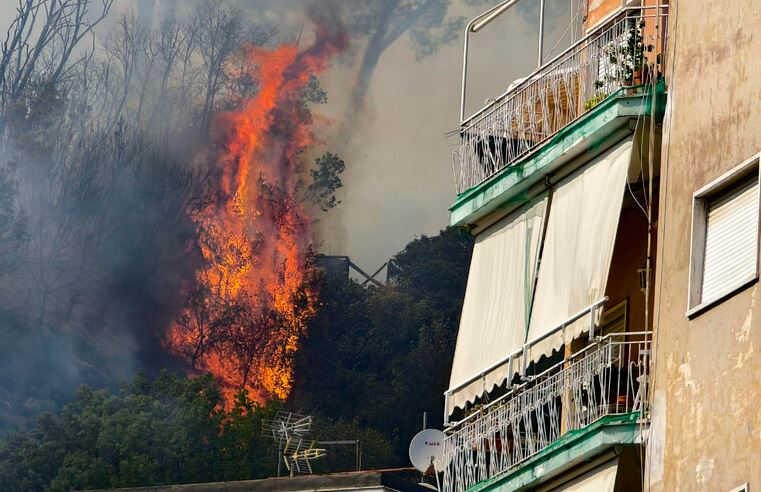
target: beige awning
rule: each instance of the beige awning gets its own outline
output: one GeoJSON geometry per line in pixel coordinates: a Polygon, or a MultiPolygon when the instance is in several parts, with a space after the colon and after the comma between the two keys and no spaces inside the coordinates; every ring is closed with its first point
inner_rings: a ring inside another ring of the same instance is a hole
{"type": "Polygon", "coordinates": [[[508,368],[507,358],[521,349],[525,343],[547,337],[530,348],[527,359],[535,361],[579,336],[590,326],[589,314],[565,328],[565,341],[562,332],[552,332],[562,323],[604,297],[632,152],[632,139],[629,138],[611,148],[558,183],[552,191],[540,265],[537,261],[548,201],[546,194],[507,216],[476,237],[461,318],[449,387],[448,414],[492,389],[520,370],[523,361],[517,356],[508,368]]]}
{"type": "MultiPolygon", "coordinates": [[[[531,316],[527,341],[533,341],[547,334],[577,313],[604,297],[632,151],[632,138],[618,144],[564,179],[556,186],[552,198],[531,316]]],[[[566,328],[564,341],[562,332],[557,332],[530,349],[530,359],[535,361],[582,334],[591,325],[588,314],[566,328]]]]}
{"type": "MultiPolygon", "coordinates": [[[[534,284],[537,255],[547,201],[546,195],[510,214],[476,237],[465,295],[450,381],[450,389],[454,389],[521,348],[525,338],[531,294],[534,284]]],[[[503,382],[513,372],[505,367],[493,371],[476,381],[453,392],[449,400],[449,413],[503,382]]]]}

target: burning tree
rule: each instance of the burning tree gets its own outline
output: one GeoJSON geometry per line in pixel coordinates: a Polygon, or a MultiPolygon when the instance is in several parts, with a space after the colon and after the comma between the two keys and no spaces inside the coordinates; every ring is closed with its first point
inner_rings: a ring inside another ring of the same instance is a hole
{"type": "Polygon", "coordinates": [[[151,370],[175,366],[177,354],[198,372],[209,370],[230,390],[249,387],[261,396],[284,395],[290,385],[290,356],[297,345],[304,319],[312,310],[308,261],[312,223],[302,202],[312,198],[301,192],[312,180],[302,154],[311,141],[309,105],[323,97],[315,78],[345,41],[342,36],[321,27],[313,45],[302,48],[289,44],[273,50],[256,47],[268,43],[275,30],[221,0],[206,1],[152,28],[128,9],[112,10],[113,0],[16,0],[17,15],[0,37],[0,336],[0,369],[9,376],[0,381],[0,395],[14,404],[0,411],[0,429],[10,416],[27,416],[30,398],[37,398],[34,408],[46,408],[84,381],[100,385],[122,378],[139,366],[151,370]]]}
{"type": "Polygon", "coordinates": [[[234,68],[259,85],[256,94],[242,101],[239,108],[218,114],[212,121],[216,152],[217,183],[204,205],[192,213],[197,226],[197,245],[204,263],[196,273],[196,285],[189,290],[184,308],[177,314],[166,339],[167,348],[185,359],[198,371],[209,371],[222,382],[228,403],[236,390],[247,389],[255,398],[286,397],[292,384],[292,358],[304,329],[305,321],[313,312],[312,271],[309,262],[311,251],[311,220],[299,198],[304,179],[303,154],[313,141],[310,112],[304,103],[305,89],[313,89],[314,76],[326,69],[332,56],[345,48],[346,41],[343,33],[318,23],[314,43],[303,51],[295,44],[285,44],[273,49],[251,46],[245,48],[242,54],[249,63],[237,63],[234,68]]]}

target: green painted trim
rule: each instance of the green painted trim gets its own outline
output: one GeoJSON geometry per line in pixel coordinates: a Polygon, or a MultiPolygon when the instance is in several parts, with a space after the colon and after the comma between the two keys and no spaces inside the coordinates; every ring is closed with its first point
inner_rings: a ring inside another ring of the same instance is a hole
{"type": "Polygon", "coordinates": [[[577,464],[599,455],[616,445],[630,445],[635,444],[640,426],[639,421],[639,411],[627,414],[606,416],[581,429],[570,431],[525,462],[518,468],[507,474],[483,481],[469,488],[467,492],[496,491],[500,490],[513,491],[535,484],[577,464]]]}
{"type": "MultiPolygon", "coordinates": [[[[583,116],[565,127],[533,153],[517,163],[505,168],[484,182],[458,195],[455,201],[450,207],[450,225],[455,226],[463,226],[474,223],[478,219],[500,208],[511,208],[526,201],[526,193],[531,184],[526,184],[531,178],[535,182],[557,160],[582,142],[587,150],[594,150],[606,143],[609,133],[601,130],[608,127],[618,119],[627,119],[649,114],[651,106],[649,94],[630,96],[621,95],[632,87],[620,89],[613,93],[583,116]]],[[[665,108],[665,87],[660,83],[656,90],[656,115],[661,118],[665,108]]]]}

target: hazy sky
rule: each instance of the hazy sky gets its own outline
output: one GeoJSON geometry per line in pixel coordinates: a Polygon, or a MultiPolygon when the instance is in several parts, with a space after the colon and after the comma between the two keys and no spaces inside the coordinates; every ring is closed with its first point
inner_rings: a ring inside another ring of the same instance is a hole
{"type": "MultiPolygon", "coordinates": [[[[371,81],[364,106],[360,112],[348,102],[356,75],[356,61],[346,57],[322,78],[322,84],[328,93],[329,103],[317,111],[329,119],[318,130],[327,150],[338,152],[346,160],[345,187],[341,193],[342,204],[321,221],[324,232],[322,251],[329,254],[347,254],[366,270],[374,270],[416,236],[436,233],[448,224],[448,207],[455,197],[452,173],[452,152],[457,144],[457,137],[446,138],[445,134],[457,128],[462,51],[462,34],[455,42],[441,47],[431,56],[417,61],[410,36],[403,35],[382,54],[371,81]]],[[[511,81],[532,71],[536,64],[537,29],[535,0],[526,1],[472,37],[471,65],[469,98],[474,106],[503,91],[511,81]]],[[[236,4],[246,8],[247,13],[279,26],[287,38],[305,18],[303,7],[307,2],[294,0],[236,0],[236,4]]],[[[549,24],[545,44],[549,50],[567,26],[575,0],[548,0],[549,24]]],[[[193,0],[117,0],[117,10],[154,3],[159,9],[173,6],[182,9],[193,4],[193,0]]],[[[453,0],[449,16],[473,17],[491,4],[464,0],[453,0]]],[[[0,5],[0,25],[7,26],[15,9],[16,0],[1,0],[0,5]]]]}
{"type": "MultiPolygon", "coordinates": [[[[373,271],[414,237],[423,234],[433,235],[448,224],[448,209],[455,197],[452,169],[452,152],[458,144],[457,136],[446,138],[446,133],[458,129],[462,49],[462,35],[454,43],[441,47],[433,56],[417,61],[410,37],[402,36],[383,53],[371,82],[364,110],[353,128],[336,127],[342,132],[334,140],[344,145],[340,152],[347,162],[343,202],[325,228],[335,236],[325,238],[323,248],[326,253],[350,255],[363,269],[373,271]]],[[[510,82],[531,72],[536,66],[538,35],[536,25],[524,10],[523,14],[508,13],[471,38],[469,93],[472,108],[481,106],[485,99],[502,93],[510,82]]],[[[340,96],[353,80],[353,67],[338,67],[322,80],[330,98],[330,111],[337,120],[352,110],[340,96]]],[[[472,17],[488,7],[489,3],[471,6],[461,0],[454,0],[451,14],[472,17]]],[[[566,27],[569,0],[557,0],[555,12],[560,14],[552,25],[566,27]]],[[[558,36],[556,27],[556,35],[548,34],[545,44],[552,48],[558,36]]]]}

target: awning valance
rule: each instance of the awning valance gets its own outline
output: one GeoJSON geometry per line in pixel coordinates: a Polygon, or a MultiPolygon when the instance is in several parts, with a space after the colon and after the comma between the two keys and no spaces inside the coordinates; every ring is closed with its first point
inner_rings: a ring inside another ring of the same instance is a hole
{"type": "MultiPolygon", "coordinates": [[[[554,190],[550,209],[528,333],[528,342],[547,334],[574,315],[604,297],[632,151],[632,140],[628,138],[561,181],[554,190]]],[[[562,331],[555,333],[530,349],[530,358],[535,361],[582,334],[590,325],[589,314],[565,328],[565,342],[562,331]]]]}
{"type": "Polygon", "coordinates": [[[545,195],[505,217],[477,237],[473,251],[450,380],[450,389],[456,389],[450,397],[448,412],[469,402],[484,392],[503,382],[512,371],[505,368],[494,371],[462,388],[457,389],[458,385],[495,364],[507,355],[521,348],[525,338],[536,269],[536,260],[545,213],[547,199],[545,195]]]}

